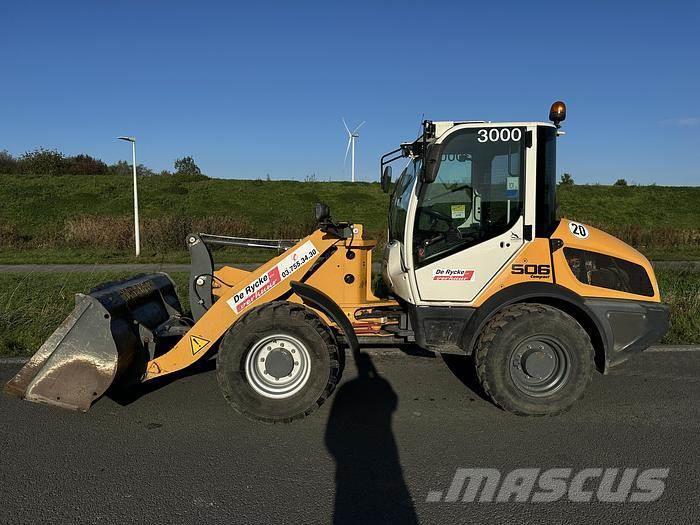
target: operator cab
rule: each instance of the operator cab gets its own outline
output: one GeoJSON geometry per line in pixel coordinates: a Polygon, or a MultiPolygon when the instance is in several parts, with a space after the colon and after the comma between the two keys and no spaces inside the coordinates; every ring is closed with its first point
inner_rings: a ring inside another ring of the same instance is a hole
{"type": "Polygon", "coordinates": [[[555,122],[511,122],[499,123],[478,121],[448,122],[424,121],[422,134],[415,140],[382,157],[382,186],[388,188],[392,163],[402,161],[402,170],[394,186],[390,203],[388,241],[383,262],[383,278],[394,294],[412,304],[449,303],[470,303],[523,245],[535,236],[548,236],[556,225],[555,209],[556,173],[556,140],[559,124],[565,116],[563,103],[554,103],[550,116],[555,122]]]}

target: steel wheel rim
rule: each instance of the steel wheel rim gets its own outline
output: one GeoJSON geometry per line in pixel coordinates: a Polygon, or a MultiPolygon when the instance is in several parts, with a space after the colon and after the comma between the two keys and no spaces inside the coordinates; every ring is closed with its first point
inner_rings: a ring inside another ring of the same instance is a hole
{"type": "Polygon", "coordinates": [[[259,394],[270,399],[283,399],[293,396],[302,390],[310,378],[311,364],[310,355],[305,345],[294,337],[284,334],[275,334],[263,338],[254,344],[246,356],[245,365],[245,372],[249,385],[259,394]]]}
{"type": "Polygon", "coordinates": [[[571,358],[568,350],[557,338],[546,335],[538,335],[527,338],[517,345],[510,356],[510,375],[514,384],[521,392],[534,397],[543,397],[551,395],[558,391],[568,382],[571,366],[571,358]]]}

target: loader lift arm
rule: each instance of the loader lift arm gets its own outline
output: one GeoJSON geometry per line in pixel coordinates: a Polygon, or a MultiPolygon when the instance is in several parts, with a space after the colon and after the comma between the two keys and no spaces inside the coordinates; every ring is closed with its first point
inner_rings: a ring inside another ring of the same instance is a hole
{"type": "Polygon", "coordinates": [[[319,230],[315,232],[299,241],[285,252],[264,264],[252,272],[245,274],[245,279],[229,286],[224,282],[217,301],[213,303],[211,292],[205,296],[212,301],[211,306],[199,291],[197,280],[202,278],[206,272],[199,273],[201,268],[209,272],[208,286],[216,277],[212,269],[211,255],[205,257],[202,251],[202,246],[209,252],[201,236],[189,236],[195,238],[194,243],[189,243],[191,253],[194,248],[200,267],[193,271],[194,283],[189,284],[196,291],[193,295],[197,312],[201,314],[187,334],[169,351],[147,363],[145,380],[150,380],[185,368],[201,358],[216,344],[226,331],[251,309],[262,303],[279,299],[290,291],[292,280],[300,280],[318,258],[341,240],[319,230]]]}
{"type": "Polygon", "coordinates": [[[216,235],[204,233],[190,233],[187,237],[187,244],[191,260],[189,286],[189,301],[192,317],[195,321],[199,320],[212,305],[214,301],[212,293],[213,282],[216,278],[214,270],[214,264],[209,245],[234,246],[276,250],[280,253],[294,246],[299,240],[287,239],[267,239],[251,238],[216,235]]]}

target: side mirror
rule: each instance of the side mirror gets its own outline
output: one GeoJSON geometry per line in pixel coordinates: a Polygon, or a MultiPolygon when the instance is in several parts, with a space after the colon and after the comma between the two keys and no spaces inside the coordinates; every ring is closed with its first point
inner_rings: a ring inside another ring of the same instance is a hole
{"type": "Polygon", "coordinates": [[[328,205],[324,203],[318,202],[315,205],[315,218],[317,223],[321,223],[327,221],[330,217],[330,209],[328,205]]]}
{"type": "Polygon", "coordinates": [[[437,174],[437,159],[429,157],[427,161],[426,165],[424,165],[421,171],[421,178],[422,182],[427,183],[432,183],[436,180],[437,174]]]}
{"type": "Polygon", "coordinates": [[[380,182],[381,188],[384,193],[388,193],[390,187],[392,175],[392,170],[391,166],[386,166],[381,174],[381,178],[380,182]]]}

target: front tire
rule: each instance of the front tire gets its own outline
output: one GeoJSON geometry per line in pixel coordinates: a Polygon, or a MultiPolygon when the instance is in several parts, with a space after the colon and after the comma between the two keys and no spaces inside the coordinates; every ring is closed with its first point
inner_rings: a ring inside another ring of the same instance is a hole
{"type": "Polygon", "coordinates": [[[330,329],[316,313],[302,305],[281,301],[276,301],[252,310],[230,328],[222,340],[217,359],[217,375],[220,388],[225,398],[236,411],[250,419],[270,423],[289,422],[306,417],[323,403],[332,393],[342,374],[340,352],[334,336],[330,329]]]}
{"type": "Polygon", "coordinates": [[[495,404],[508,411],[520,415],[538,416],[559,414],[569,409],[583,394],[591,378],[594,365],[594,351],[588,334],[574,318],[562,311],[548,305],[523,303],[506,307],[495,315],[484,328],[477,343],[475,354],[475,362],[478,378],[485,393],[495,404]]]}

